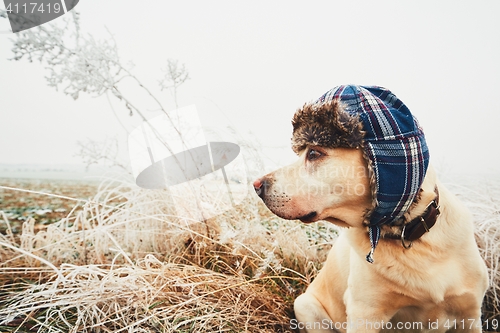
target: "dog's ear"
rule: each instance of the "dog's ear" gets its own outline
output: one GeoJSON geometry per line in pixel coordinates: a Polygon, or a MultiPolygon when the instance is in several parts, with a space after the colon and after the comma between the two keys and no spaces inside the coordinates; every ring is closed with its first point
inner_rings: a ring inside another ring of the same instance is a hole
{"type": "Polygon", "coordinates": [[[343,147],[350,148],[358,148],[363,146],[363,142],[364,133],[362,129],[362,123],[358,116],[348,113],[341,102],[335,99],[326,103],[306,104],[301,108],[297,110],[292,120],[293,130],[292,145],[292,149],[297,153],[304,149],[309,145],[314,145],[329,148],[343,147]]]}

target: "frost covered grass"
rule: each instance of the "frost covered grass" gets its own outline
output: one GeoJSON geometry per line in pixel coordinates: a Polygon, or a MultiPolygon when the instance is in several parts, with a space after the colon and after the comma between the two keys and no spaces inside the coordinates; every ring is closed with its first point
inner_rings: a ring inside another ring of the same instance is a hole
{"type": "Polygon", "coordinates": [[[496,174],[491,176],[482,178],[477,176],[470,178],[462,178],[460,182],[452,182],[447,185],[468,207],[472,213],[475,224],[476,234],[476,238],[481,254],[485,261],[488,268],[490,286],[483,304],[483,319],[491,321],[495,320],[500,323],[500,180],[496,174]]]}
{"type": "MultiPolygon", "coordinates": [[[[336,228],[327,223],[304,224],[280,219],[269,212],[256,196],[249,194],[241,204],[219,216],[203,221],[178,218],[167,191],[141,190],[123,181],[109,180],[102,183],[91,199],[82,201],[68,197],[58,197],[63,200],[73,200],[79,208],[69,212],[63,219],[42,229],[37,228],[33,219],[25,220],[20,233],[12,233],[10,219],[0,213],[5,232],[0,237],[0,332],[289,332],[293,301],[316,275],[337,233],[336,228]]],[[[491,285],[484,307],[486,318],[498,318],[500,234],[499,186],[477,184],[465,187],[449,186],[470,207],[476,220],[477,240],[489,268],[491,285]]]]}
{"type": "Polygon", "coordinates": [[[336,234],[334,227],[324,224],[302,225],[296,222],[282,220],[269,213],[255,196],[249,195],[244,202],[233,210],[203,222],[177,217],[167,191],[142,190],[123,182],[108,181],[101,184],[96,195],[62,220],[41,230],[37,229],[33,218],[24,222],[21,234],[15,234],[10,231],[8,218],[3,217],[6,233],[0,235],[0,282],[3,286],[0,296],[0,330],[15,332],[151,332],[288,332],[293,300],[316,274],[336,234]]]}

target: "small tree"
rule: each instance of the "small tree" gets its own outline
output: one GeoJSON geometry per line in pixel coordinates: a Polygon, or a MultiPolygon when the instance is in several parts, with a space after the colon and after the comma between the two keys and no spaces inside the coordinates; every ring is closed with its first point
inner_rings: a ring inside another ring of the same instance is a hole
{"type": "Polygon", "coordinates": [[[189,74],[184,65],[180,66],[178,64],[178,60],[168,59],[167,62],[167,68],[168,69],[164,70],[165,74],[164,78],[159,82],[161,90],[168,89],[170,90],[173,96],[176,108],[178,107],[177,96],[177,91],[178,87],[184,83],[185,81],[189,79],[189,74]]]}
{"type": "MultiPolygon", "coordinates": [[[[13,40],[13,60],[27,59],[31,62],[36,59],[41,62],[48,73],[46,77],[49,86],[62,91],[76,100],[82,92],[97,97],[107,94],[113,96],[123,103],[131,116],[136,113],[145,121],[147,120],[144,114],[123,91],[122,84],[125,80],[132,81],[135,85],[136,89],[144,91],[165,115],[171,119],[161,102],[132,72],[131,65],[125,66],[119,56],[117,44],[111,34],[109,39],[98,40],[89,34],[82,33],[79,21],[79,13],[74,10],[69,15],[65,15],[59,20],[17,33],[13,40]]],[[[173,96],[176,107],[178,106],[177,93],[180,86],[189,78],[189,74],[184,64],[180,67],[177,60],[168,59],[168,64],[164,78],[159,81],[161,89],[169,89],[173,96]]],[[[100,145],[104,147],[106,144],[93,143],[87,143],[88,148],[82,147],[86,144],[78,143],[81,147],[79,155],[83,157],[88,165],[91,159],[94,164],[97,156],[94,151],[96,146],[100,145]],[[85,159],[84,154],[90,155],[85,159]]],[[[169,149],[167,142],[162,143],[169,149]]]]}
{"type": "MultiPolygon", "coordinates": [[[[14,45],[12,50],[14,54],[13,60],[19,60],[26,58],[30,61],[39,60],[48,72],[47,79],[48,85],[62,91],[76,100],[83,91],[95,97],[110,93],[125,104],[131,115],[137,113],[143,120],[147,120],[141,111],[122,90],[121,83],[125,80],[132,80],[138,89],[143,90],[158,106],[161,111],[168,115],[160,100],[132,73],[130,66],[125,66],[119,56],[116,42],[112,37],[102,40],[96,40],[92,35],[81,33],[79,21],[79,13],[73,10],[70,15],[63,16],[57,23],[52,22],[16,34],[13,40],[14,45]]],[[[161,89],[171,89],[176,106],[178,105],[177,96],[178,89],[190,76],[184,65],[179,66],[177,60],[169,59],[165,76],[160,82],[161,89]]]]}

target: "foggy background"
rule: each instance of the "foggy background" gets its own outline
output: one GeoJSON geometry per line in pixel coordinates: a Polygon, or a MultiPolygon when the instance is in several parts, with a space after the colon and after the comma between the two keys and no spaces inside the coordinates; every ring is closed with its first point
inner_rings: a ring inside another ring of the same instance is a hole
{"type": "MultiPolygon", "coordinates": [[[[496,1],[376,1],[313,1],[306,3],[279,1],[275,2],[187,1],[172,3],[161,1],[81,1],[74,9],[80,13],[82,33],[90,33],[96,38],[115,38],[122,61],[133,63],[132,72],[164,102],[169,111],[176,108],[170,91],[160,91],[158,84],[169,59],[176,59],[189,70],[190,79],[178,89],[178,107],[196,104],[202,121],[213,128],[231,128],[228,141],[248,140],[260,149],[267,170],[292,162],[296,158],[290,148],[291,118],[296,109],[339,84],[379,85],[390,89],[409,107],[424,129],[431,155],[431,161],[442,173],[498,174],[497,128],[500,118],[500,105],[497,97],[500,90],[500,2],[496,1]]],[[[51,169],[82,165],[77,142],[115,140],[119,143],[119,160],[128,164],[127,134],[142,121],[137,115],[130,117],[123,103],[105,96],[93,98],[83,94],[76,100],[48,86],[45,79],[46,71],[39,62],[12,61],[12,33],[7,19],[0,18],[0,176],[8,176],[20,165],[36,165],[51,169]]],[[[144,113],[151,118],[159,113],[140,93],[136,97],[144,113]]]]}

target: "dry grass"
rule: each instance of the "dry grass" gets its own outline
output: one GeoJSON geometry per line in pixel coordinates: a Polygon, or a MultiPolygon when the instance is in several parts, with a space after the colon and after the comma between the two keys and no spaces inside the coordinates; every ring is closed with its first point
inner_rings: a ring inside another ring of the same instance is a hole
{"type": "MultiPolygon", "coordinates": [[[[474,177],[470,179],[462,179],[461,183],[466,185],[458,185],[458,182],[454,182],[448,185],[460,198],[469,208],[473,215],[476,229],[476,238],[481,254],[487,265],[489,274],[490,286],[483,304],[483,319],[490,323],[494,319],[497,324],[500,323],[500,185],[498,178],[492,177],[474,177]]],[[[488,330],[492,331],[492,327],[488,327],[488,330]]],[[[500,331],[498,327],[494,331],[500,331]]]]}
{"type": "MultiPolygon", "coordinates": [[[[19,233],[12,232],[13,221],[0,212],[0,219],[5,231],[0,237],[0,332],[285,332],[290,332],[293,299],[301,293],[318,271],[336,236],[336,230],[332,225],[320,223],[305,225],[276,218],[251,194],[235,209],[203,222],[176,217],[168,192],[138,189],[125,182],[109,180],[102,183],[90,200],[79,201],[70,197],[54,197],[74,204],[75,209],[70,211],[60,221],[40,229],[32,218],[25,220],[19,233]]],[[[469,188],[454,188],[470,206],[477,222],[477,239],[489,267],[492,286],[485,303],[486,318],[498,317],[500,233],[498,226],[500,222],[498,192],[476,193],[469,188]]],[[[35,194],[16,190],[8,190],[26,196],[35,194]]]]}
{"type": "Polygon", "coordinates": [[[142,190],[116,181],[102,182],[96,194],[91,200],[74,202],[77,208],[58,222],[39,229],[32,217],[24,222],[20,234],[13,233],[10,219],[1,216],[6,232],[0,235],[0,282],[3,286],[0,301],[0,330],[12,332],[222,332],[289,332],[292,301],[304,288],[316,273],[336,233],[333,227],[321,224],[306,226],[274,217],[253,195],[233,210],[203,222],[176,217],[167,191],[142,190]]]}

